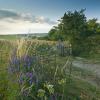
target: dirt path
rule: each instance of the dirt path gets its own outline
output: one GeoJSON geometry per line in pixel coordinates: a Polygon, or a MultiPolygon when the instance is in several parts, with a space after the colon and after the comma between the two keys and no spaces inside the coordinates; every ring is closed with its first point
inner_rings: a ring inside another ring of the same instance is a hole
{"type": "Polygon", "coordinates": [[[100,63],[95,63],[91,62],[91,63],[85,60],[86,61],[82,60],[74,60],[73,63],[73,65],[80,68],[85,69],[89,71],[91,71],[97,75],[100,76],[100,63]]]}
{"type": "Polygon", "coordinates": [[[85,70],[89,71],[93,73],[92,78],[89,78],[88,75],[85,79],[82,77],[78,77],[81,79],[88,82],[88,83],[92,83],[91,84],[97,87],[100,86],[100,63],[96,63],[90,62],[87,60],[79,59],[75,59],[73,62],[73,64],[74,66],[82,69],[85,70]]]}

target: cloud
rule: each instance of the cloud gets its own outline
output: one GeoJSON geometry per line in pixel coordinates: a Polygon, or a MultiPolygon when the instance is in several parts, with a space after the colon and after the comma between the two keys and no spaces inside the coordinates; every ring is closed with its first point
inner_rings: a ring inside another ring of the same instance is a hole
{"type": "Polygon", "coordinates": [[[38,23],[47,23],[51,25],[53,24],[57,24],[57,22],[53,21],[52,22],[49,18],[45,18],[41,16],[42,17],[35,17],[35,22],[38,23]]]}
{"type": "Polygon", "coordinates": [[[2,9],[0,9],[0,19],[10,18],[17,19],[20,17],[19,14],[16,13],[10,10],[2,9]]]}
{"type": "Polygon", "coordinates": [[[46,23],[52,25],[52,24],[56,24],[56,22],[49,19],[50,18],[45,18],[41,16],[40,17],[32,15],[31,13],[19,13],[15,11],[6,9],[1,9],[0,12],[0,19],[5,20],[9,22],[12,22],[13,23],[19,20],[24,21],[29,21],[31,23],[42,23],[40,24],[46,23]]]}
{"type": "Polygon", "coordinates": [[[11,24],[7,22],[2,21],[2,23],[0,21],[0,24],[3,24],[2,25],[2,28],[1,25],[0,26],[0,34],[19,34],[28,33],[29,29],[31,33],[46,33],[54,26],[47,24],[34,23],[26,22],[21,21],[23,22],[11,23],[11,24]]]}
{"type": "Polygon", "coordinates": [[[49,19],[50,18],[45,18],[42,16],[36,16],[30,13],[19,13],[13,10],[4,9],[0,9],[0,34],[18,34],[27,33],[29,29],[30,30],[31,30],[32,33],[45,33],[49,31],[53,26],[57,24],[56,22],[49,19]]]}

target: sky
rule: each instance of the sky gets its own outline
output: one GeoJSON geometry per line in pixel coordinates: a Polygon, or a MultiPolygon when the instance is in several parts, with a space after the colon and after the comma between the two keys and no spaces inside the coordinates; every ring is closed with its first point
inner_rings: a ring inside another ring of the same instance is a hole
{"type": "Polygon", "coordinates": [[[16,34],[29,33],[27,32],[34,33],[47,33],[53,26],[57,25],[58,22],[56,21],[58,20],[62,17],[64,13],[70,10],[70,11],[79,10],[86,8],[85,14],[86,14],[87,19],[96,18],[100,21],[100,0],[0,0],[0,34],[16,34]]]}

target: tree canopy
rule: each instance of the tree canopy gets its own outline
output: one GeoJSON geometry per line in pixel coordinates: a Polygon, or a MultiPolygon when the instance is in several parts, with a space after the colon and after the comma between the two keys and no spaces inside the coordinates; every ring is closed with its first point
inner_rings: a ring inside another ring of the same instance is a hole
{"type": "Polygon", "coordinates": [[[73,54],[78,55],[84,50],[84,52],[87,51],[85,52],[90,53],[91,51],[91,49],[94,43],[95,45],[97,44],[92,42],[95,42],[97,40],[97,42],[100,38],[100,23],[98,23],[96,18],[95,18],[88,20],[87,19],[84,13],[85,9],[81,9],[80,11],[76,11],[76,10],[73,12],[70,11],[66,12],[65,13],[61,19],[60,18],[58,26],[55,27],[55,25],[49,32],[49,39],[54,40],[58,40],[60,39],[67,40],[71,43],[73,52],[73,54]],[[97,34],[99,36],[97,39],[97,34]]]}

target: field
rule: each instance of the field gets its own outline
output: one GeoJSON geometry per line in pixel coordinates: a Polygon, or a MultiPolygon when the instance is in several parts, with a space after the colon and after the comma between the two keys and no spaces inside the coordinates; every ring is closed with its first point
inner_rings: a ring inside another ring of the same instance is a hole
{"type": "MultiPolygon", "coordinates": [[[[100,86],[99,88],[100,82],[100,75],[98,71],[98,73],[94,73],[94,68],[93,70],[89,70],[90,66],[89,68],[85,67],[86,65],[85,66],[86,63],[91,64],[91,62],[86,61],[83,59],[76,58],[71,55],[71,49],[67,41],[64,42],[64,48],[58,47],[58,43],[53,41],[37,40],[23,39],[19,39],[14,36],[0,36],[0,87],[0,100],[100,100],[100,86]],[[82,61],[84,65],[82,67],[82,61]]],[[[99,63],[98,61],[98,65],[99,67],[99,63]]]]}

